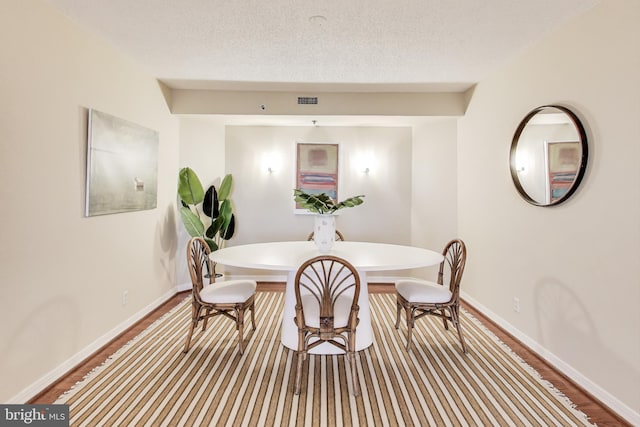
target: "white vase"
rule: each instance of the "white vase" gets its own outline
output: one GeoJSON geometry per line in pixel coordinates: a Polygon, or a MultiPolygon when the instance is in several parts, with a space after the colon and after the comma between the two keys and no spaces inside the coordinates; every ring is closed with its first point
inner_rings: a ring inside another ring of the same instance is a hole
{"type": "Polygon", "coordinates": [[[314,233],[314,241],[318,249],[322,253],[329,253],[332,247],[335,239],[335,216],[331,214],[320,214],[315,216],[314,233]]]}

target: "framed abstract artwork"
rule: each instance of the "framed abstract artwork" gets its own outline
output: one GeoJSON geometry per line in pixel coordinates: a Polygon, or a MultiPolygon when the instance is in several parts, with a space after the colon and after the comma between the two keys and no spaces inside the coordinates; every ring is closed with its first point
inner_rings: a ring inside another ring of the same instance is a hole
{"type": "Polygon", "coordinates": [[[157,162],[159,137],[158,132],[90,108],[88,122],[88,135],[85,216],[93,216],[152,209],[157,208],[157,162]]]}
{"type": "MultiPolygon", "coordinates": [[[[336,143],[312,143],[300,142],[296,144],[296,166],[295,170],[296,188],[301,189],[308,193],[313,194],[325,193],[335,200],[338,200],[339,180],[339,145],[336,143]]],[[[300,209],[296,204],[295,209],[295,213],[309,213],[306,209],[300,209]]]]}
{"type": "Polygon", "coordinates": [[[580,142],[576,141],[561,141],[555,142],[549,141],[545,141],[546,145],[547,187],[547,203],[552,203],[564,197],[568,190],[572,187],[577,175],[582,157],[582,146],[580,142]]]}

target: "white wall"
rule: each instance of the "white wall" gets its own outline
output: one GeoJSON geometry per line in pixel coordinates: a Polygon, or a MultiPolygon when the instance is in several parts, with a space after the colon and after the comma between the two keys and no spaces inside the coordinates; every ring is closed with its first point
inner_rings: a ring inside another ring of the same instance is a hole
{"type": "MultiPolygon", "coordinates": [[[[409,244],[440,250],[446,242],[457,235],[456,198],[456,118],[424,118],[411,121],[413,126],[390,127],[386,126],[225,126],[224,116],[180,116],[181,165],[194,168],[205,184],[217,184],[226,172],[234,176],[232,195],[237,221],[236,234],[227,244],[231,246],[245,243],[304,239],[312,229],[312,216],[293,214],[294,162],[295,142],[338,142],[341,147],[341,188],[340,199],[358,194],[365,194],[365,203],[357,208],[341,210],[336,224],[348,239],[409,244]],[[362,173],[362,162],[368,164],[369,174],[362,173]],[[273,166],[273,173],[268,172],[267,165],[273,166]]],[[[189,278],[185,263],[181,262],[188,238],[179,222],[177,281],[179,286],[189,285],[189,278]]],[[[228,275],[257,275],[277,279],[277,273],[226,267],[228,275]]],[[[433,268],[387,273],[386,276],[409,275],[432,278],[433,268]]]]}
{"type": "Polygon", "coordinates": [[[459,229],[470,250],[463,286],[468,297],[481,305],[485,310],[624,416],[640,424],[640,309],[640,191],[639,146],[640,124],[640,3],[635,0],[612,0],[604,2],[548,37],[516,60],[478,85],[465,117],[460,119],[458,131],[459,229]],[[529,205],[516,192],[510,176],[508,159],[510,142],[520,120],[536,106],[555,103],[570,107],[581,118],[587,129],[590,157],[586,175],[580,188],[569,201],[557,207],[543,208],[529,205]],[[513,297],[520,298],[521,313],[512,311],[513,297]]]}
{"type": "MultiPolygon", "coordinates": [[[[218,185],[225,172],[225,126],[223,121],[200,116],[180,116],[180,167],[190,167],[197,173],[202,182],[203,186],[207,187],[212,184],[218,185]]],[[[175,178],[177,182],[178,177],[176,172],[175,178]]]]}
{"type": "MultiPolygon", "coordinates": [[[[206,190],[211,184],[218,188],[221,180],[225,174],[225,128],[224,121],[200,116],[181,116],[179,120],[180,126],[180,156],[179,160],[180,168],[189,167],[196,172],[206,190]]],[[[178,241],[176,255],[177,259],[176,266],[176,283],[180,289],[190,289],[191,283],[186,260],[186,247],[190,237],[186,231],[178,212],[176,218],[176,224],[178,241]]],[[[178,174],[177,170],[174,178],[177,184],[178,174]]]]}
{"type": "Polygon", "coordinates": [[[411,244],[441,251],[449,240],[457,238],[457,118],[434,118],[417,124],[413,128],[412,184],[412,207],[411,244]]]}
{"type": "MultiPolygon", "coordinates": [[[[411,213],[411,245],[428,248],[440,252],[450,240],[458,237],[457,224],[457,118],[433,118],[417,122],[413,127],[411,197],[412,204],[411,213]]],[[[408,274],[415,277],[437,280],[437,266],[409,271],[408,274]]]]}
{"type": "Polygon", "coordinates": [[[0,94],[0,177],[3,205],[1,217],[0,278],[3,294],[0,304],[0,402],[24,402],[94,351],[117,331],[172,294],[175,289],[175,202],[178,143],[177,119],[171,116],[156,80],[90,33],[72,23],[41,1],[5,0],[0,3],[0,94]],[[158,195],[157,209],[89,218],[84,217],[87,108],[94,108],[159,131],[158,195]],[[122,292],[127,290],[129,303],[122,305],[122,292]]]}
{"type": "Polygon", "coordinates": [[[296,240],[305,239],[313,228],[313,216],[293,213],[293,190],[295,186],[295,142],[319,142],[338,143],[340,147],[340,177],[339,200],[364,193],[364,204],[357,207],[341,210],[337,219],[337,227],[348,240],[365,240],[379,242],[409,243],[411,239],[410,221],[411,203],[411,129],[407,127],[339,127],[321,126],[317,127],[247,126],[228,126],[226,134],[226,172],[234,175],[233,199],[237,218],[236,236],[227,244],[232,245],[254,242],[296,240]],[[266,163],[273,162],[274,173],[268,172],[266,163]],[[363,163],[367,164],[370,170],[366,175],[363,171],[363,163]]]}
{"type": "Polygon", "coordinates": [[[302,240],[312,231],[313,215],[293,214],[293,190],[295,186],[295,142],[326,142],[339,144],[340,182],[338,199],[342,199],[360,194],[365,194],[364,205],[339,211],[337,226],[349,240],[360,240],[366,238],[372,241],[408,243],[410,239],[410,192],[411,128],[361,127],[268,127],[230,126],[227,129],[226,170],[234,175],[235,185],[233,195],[238,217],[237,237],[233,244],[279,240],[302,240]],[[279,163],[271,175],[264,166],[263,159],[269,156],[279,163]],[[369,173],[365,174],[360,166],[363,158],[367,158],[369,173]]]}

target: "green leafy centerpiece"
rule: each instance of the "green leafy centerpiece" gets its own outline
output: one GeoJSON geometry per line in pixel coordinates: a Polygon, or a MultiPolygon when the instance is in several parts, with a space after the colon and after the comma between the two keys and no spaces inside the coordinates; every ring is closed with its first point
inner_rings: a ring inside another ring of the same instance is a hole
{"type": "Polygon", "coordinates": [[[364,195],[353,196],[337,203],[325,193],[315,194],[311,194],[299,189],[294,189],[294,196],[296,203],[308,211],[319,214],[331,214],[339,210],[344,208],[357,206],[363,203],[364,195]]]}
{"type": "Polygon", "coordinates": [[[325,253],[329,252],[333,245],[335,238],[335,212],[341,209],[361,205],[365,196],[361,195],[350,197],[338,203],[325,193],[315,194],[308,193],[300,189],[294,189],[294,198],[296,203],[304,209],[316,214],[314,228],[314,241],[320,252],[325,253]]]}

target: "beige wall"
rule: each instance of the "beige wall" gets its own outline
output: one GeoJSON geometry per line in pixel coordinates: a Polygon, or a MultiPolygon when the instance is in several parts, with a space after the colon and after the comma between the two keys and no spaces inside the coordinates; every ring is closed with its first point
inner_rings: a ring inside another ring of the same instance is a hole
{"type": "Polygon", "coordinates": [[[463,286],[468,297],[477,302],[503,324],[622,414],[640,424],[640,309],[640,199],[639,194],[640,172],[638,168],[640,124],[640,2],[633,0],[606,1],[551,35],[516,60],[478,85],[465,117],[460,120],[458,132],[459,230],[469,247],[469,260],[463,286]],[[510,141],[520,120],[534,107],[551,103],[563,104],[574,110],[584,122],[588,133],[590,157],[586,176],[580,189],[569,201],[557,207],[541,208],[526,203],[516,192],[509,173],[508,160],[510,141]],[[514,296],[520,299],[521,310],[518,314],[511,308],[514,296]]]}
{"type": "Polygon", "coordinates": [[[180,167],[190,167],[197,173],[204,186],[214,184],[218,185],[225,172],[225,129],[224,120],[199,116],[183,116],[179,117],[180,125],[180,167]]]}
{"type": "MultiPolygon", "coordinates": [[[[365,193],[365,203],[357,208],[342,210],[337,220],[337,227],[351,240],[410,243],[411,169],[411,127],[291,126],[226,126],[224,147],[212,142],[220,128],[215,123],[219,119],[205,119],[183,118],[181,122],[181,134],[186,137],[182,145],[184,156],[181,160],[186,162],[192,149],[206,156],[213,145],[217,147],[216,156],[224,156],[225,172],[212,173],[215,167],[207,168],[207,183],[216,182],[225,173],[231,173],[234,178],[232,197],[236,214],[236,234],[228,245],[279,240],[294,240],[305,238],[312,229],[312,215],[294,214],[292,193],[295,186],[295,142],[327,142],[340,144],[340,199],[365,193]],[[207,126],[207,144],[200,143],[193,130],[204,131],[207,126]],[[369,174],[363,173],[359,163],[368,158],[369,174]],[[272,174],[266,169],[270,165],[273,169],[272,174]]],[[[225,268],[226,274],[257,275],[273,275],[274,272],[225,268]]],[[[186,273],[178,277],[188,281],[186,273]]]]}
{"type": "Polygon", "coordinates": [[[311,95],[318,97],[317,104],[297,104],[298,96],[309,96],[305,85],[301,83],[295,92],[277,91],[268,91],[264,92],[247,90],[237,91],[176,89],[172,91],[171,111],[175,114],[201,114],[205,115],[226,114],[267,116],[272,115],[280,116],[295,115],[307,116],[311,115],[322,116],[332,115],[355,116],[455,116],[463,114],[467,104],[467,100],[463,93],[435,92],[329,92],[325,91],[311,95]]]}
{"type": "Polygon", "coordinates": [[[227,130],[226,167],[228,173],[234,174],[235,184],[233,199],[238,212],[237,237],[233,239],[234,244],[280,240],[295,240],[305,238],[313,229],[313,215],[293,214],[293,190],[295,186],[295,142],[323,142],[339,144],[340,182],[338,199],[342,199],[360,194],[365,194],[364,205],[339,211],[337,226],[347,239],[386,242],[408,243],[410,239],[410,196],[411,128],[399,128],[377,127],[265,127],[229,126],[227,130]],[[263,163],[267,157],[272,157],[278,164],[270,175],[263,163]],[[365,174],[360,166],[364,158],[368,158],[369,173],[365,174]]]}
{"type": "Polygon", "coordinates": [[[435,118],[417,123],[413,127],[412,183],[411,244],[418,246],[442,250],[447,242],[457,236],[457,118],[435,118]]]}
{"type": "Polygon", "coordinates": [[[3,291],[0,306],[0,402],[21,402],[31,397],[105,342],[113,331],[131,323],[142,312],[156,305],[175,291],[175,197],[178,145],[177,119],[170,115],[156,80],[90,33],[78,27],[40,1],[6,0],[0,2],[0,94],[0,177],[2,192],[0,285],[3,291]],[[131,213],[84,218],[84,211],[87,108],[94,108],[159,131],[159,172],[157,209],[131,213]],[[127,289],[129,302],[123,306],[122,294],[127,289]]]}
{"type": "MultiPolygon", "coordinates": [[[[221,179],[225,174],[225,129],[224,120],[209,117],[195,116],[181,116],[179,120],[180,124],[180,141],[179,160],[180,168],[189,167],[195,171],[205,188],[212,184],[218,187],[221,179]]],[[[186,259],[186,247],[190,237],[185,228],[178,213],[176,217],[177,225],[177,240],[176,282],[180,289],[189,289],[191,285],[186,259]]],[[[177,181],[177,172],[173,178],[177,181]]]]}
{"type": "MultiPolygon", "coordinates": [[[[341,211],[336,225],[349,239],[416,245],[440,250],[448,240],[456,236],[456,184],[455,167],[456,118],[423,118],[414,120],[415,126],[390,127],[386,126],[226,126],[225,145],[221,145],[224,118],[181,117],[181,164],[196,169],[207,184],[218,182],[225,172],[234,175],[233,199],[237,218],[236,236],[227,245],[278,240],[294,240],[306,237],[312,228],[312,216],[293,214],[294,162],[296,142],[338,142],[341,150],[341,198],[365,193],[365,204],[356,208],[341,211]],[[221,156],[225,156],[224,173],[217,162],[221,156]],[[367,175],[362,172],[362,161],[371,169],[367,175]],[[274,173],[267,172],[267,164],[273,166],[274,173]]],[[[272,276],[278,273],[226,267],[227,274],[272,276]]],[[[394,276],[411,274],[421,276],[433,274],[430,268],[425,270],[390,272],[378,275],[394,276]]],[[[186,269],[180,262],[177,268],[179,285],[190,281],[186,269]]],[[[180,257],[188,237],[184,235],[177,251],[180,257]]]]}

